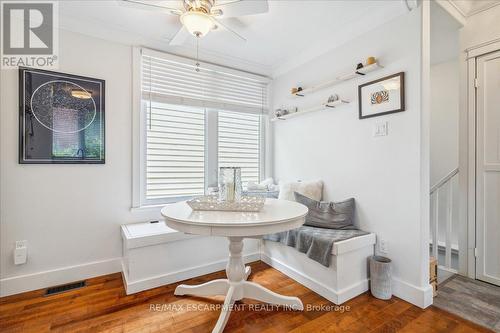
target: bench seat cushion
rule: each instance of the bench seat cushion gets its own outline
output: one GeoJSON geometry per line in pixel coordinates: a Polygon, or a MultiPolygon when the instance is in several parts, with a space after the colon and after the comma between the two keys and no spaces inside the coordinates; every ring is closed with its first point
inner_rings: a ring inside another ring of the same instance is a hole
{"type": "Polygon", "coordinates": [[[266,240],[278,242],[288,246],[292,247],[305,254],[311,259],[327,267],[329,266],[334,243],[368,234],[368,232],[356,229],[352,229],[348,230],[344,229],[340,230],[336,229],[328,229],[303,225],[299,228],[283,232],[267,235],[263,237],[266,240]]]}

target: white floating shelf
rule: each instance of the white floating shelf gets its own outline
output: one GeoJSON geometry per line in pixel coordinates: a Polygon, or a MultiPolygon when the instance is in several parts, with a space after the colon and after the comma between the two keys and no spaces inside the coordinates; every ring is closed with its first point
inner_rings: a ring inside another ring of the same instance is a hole
{"type": "Polygon", "coordinates": [[[352,79],[357,77],[366,75],[366,74],[377,70],[384,67],[377,63],[372,64],[357,70],[354,72],[338,76],[334,80],[322,83],[316,86],[312,86],[308,88],[302,90],[291,95],[294,97],[304,97],[307,95],[315,92],[335,85],[352,79]]]}
{"type": "Polygon", "coordinates": [[[298,116],[302,115],[303,114],[328,109],[335,108],[344,104],[348,104],[350,102],[343,100],[339,100],[334,102],[324,104],[320,106],[312,108],[301,110],[279,117],[275,117],[271,119],[271,121],[284,120],[298,116]]]}

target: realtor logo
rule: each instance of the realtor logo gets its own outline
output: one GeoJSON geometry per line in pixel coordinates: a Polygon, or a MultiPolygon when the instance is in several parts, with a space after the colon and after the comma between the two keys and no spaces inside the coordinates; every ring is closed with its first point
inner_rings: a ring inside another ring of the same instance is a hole
{"type": "Polygon", "coordinates": [[[2,56],[1,62],[2,68],[16,68],[20,66],[40,68],[55,68],[57,59],[57,31],[56,27],[57,17],[57,3],[52,1],[39,1],[35,2],[19,1],[2,1],[1,6],[2,30],[1,34],[2,56]]]}

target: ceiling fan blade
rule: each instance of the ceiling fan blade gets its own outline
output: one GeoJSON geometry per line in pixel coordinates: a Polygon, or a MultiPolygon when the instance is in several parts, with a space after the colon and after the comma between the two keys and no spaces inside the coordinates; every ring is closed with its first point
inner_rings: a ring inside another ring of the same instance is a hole
{"type": "Polygon", "coordinates": [[[231,28],[226,24],[223,23],[219,20],[218,20],[213,17],[210,18],[214,21],[214,25],[215,24],[222,27],[226,30],[232,33],[245,43],[247,40],[247,39],[231,28]]]}
{"type": "Polygon", "coordinates": [[[218,4],[213,8],[222,10],[223,14],[220,16],[223,18],[251,15],[265,13],[269,11],[268,0],[239,0],[235,1],[231,1],[224,3],[218,4]]]}
{"type": "Polygon", "coordinates": [[[232,27],[236,28],[241,31],[248,27],[248,26],[242,19],[235,17],[230,17],[228,18],[224,18],[225,23],[231,26],[232,27]]]}
{"type": "Polygon", "coordinates": [[[135,0],[118,0],[116,1],[120,4],[118,5],[134,8],[144,9],[148,10],[161,11],[171,14],[178,15],[182,14],[183,12],[180,8],[170,7],[155,3],[143,1],[135,0]]]}
{"type": "Polygon", "coordinates": [[[184,26],[183,26],[170,41],[169,44],[169,45],[174,46],[181,45],[185,43],[188,38],[192,36],[187,30],[184,26]]]}

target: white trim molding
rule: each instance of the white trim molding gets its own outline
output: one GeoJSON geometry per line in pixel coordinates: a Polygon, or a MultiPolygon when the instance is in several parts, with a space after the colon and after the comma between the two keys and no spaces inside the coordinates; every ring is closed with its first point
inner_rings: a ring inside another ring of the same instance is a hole
{"type": "Polygon", "coordinates": [[[500,50],[500,38],[497,38],[492,40],[472,46],[466,49],[465,50],[465,51],[467,55],[467,59],[473,58],[492,52],[499,50],[500,50]]]}
{"type": "MultiPolygon", "coordinates": [[[[158,287],[196,277],[207,274],[213,273],[222,270],[224,270],[227,264],[228,260],[221,260],[219,261],[192,267],[178,271],[159,275],[135,281],[130,281],[126,268],[122,262],[122,274],[125,288],[128,295],[142,291],[158,287]]],[[[246,263],[257,261],[261,258],[260,252],[253,253],[243,256],[243,261],[246,263]]]]}
{"type": "Polygon", "coordinates": [[[270,257],[265,254],[261,254],[261,260],[270,266],[280,271],[289,277],[327,299],[335,304],[341,304],[350,299],[368,290],[369,288],[369,279],[364,279],[355,283],[348,287],[338,290],[328,286],[282,262],[279,260],[270,257]]]}
{"type": "Polygon", "coordinates": [[[459,5],[460,2],[458,2],[455,0],[448,0],[448,1],[452,7],[453,6],[464,18],[467,18],[482,12],[490,9],[500,4],[500,2],[497,1],[488,3],[487,2],[475,1],[470,1],[469,4],[472,4],[471,7],[467,9],[462,6],[459,5]],[[485,3],[486,5],[482,4],[485,3]]]}
{"type": "Polygon", "coordinates": [[[0,296],[2,297],[45,288],[95,277],[120,272],[121,268],[122,257],[70,266],[29,274],[12,277],[4,278],[0,280],[0,296]]]}
{"type": "Polygon", "coordinates": [[[433,294],[432,287],[429,283],[424,287],[419,287],[404,281],[403,281],[396,277],[392,277],[392,287],[393,295],[400,298],[421,308],[426,308],[433,304],[433,294]]]}

